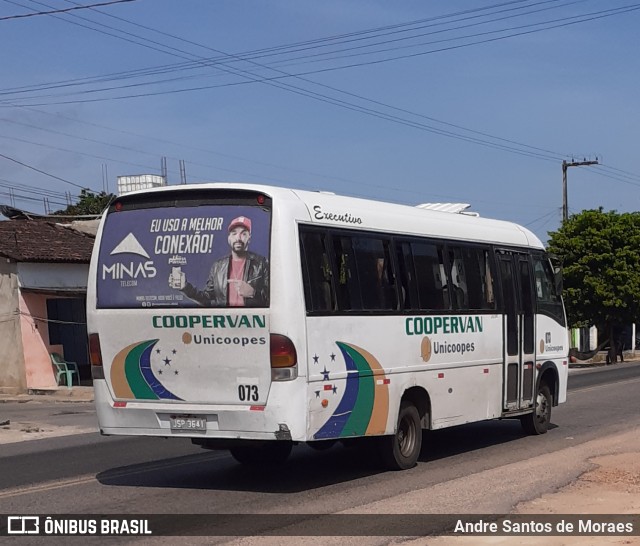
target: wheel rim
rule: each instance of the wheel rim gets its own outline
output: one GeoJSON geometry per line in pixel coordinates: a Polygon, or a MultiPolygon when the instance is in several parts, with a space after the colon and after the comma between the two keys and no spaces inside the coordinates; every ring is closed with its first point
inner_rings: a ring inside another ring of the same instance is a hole
{"type": "Polygon", "coordinates": [[[536,411],[536,417],[539,423],[542,424],[546,423],[548,417],[548,413],[549,409],[547,397],[540,391],[537,396],[536,411]]]}
{"type": "Polygon", "coordinates": [[[416,429],[412,426],[412,422],[410,419],[405,417],[400,422],[397,435],[398,444],[400,452],[405,458],[409,456],[414,452],[416,441],[416,429]]]}

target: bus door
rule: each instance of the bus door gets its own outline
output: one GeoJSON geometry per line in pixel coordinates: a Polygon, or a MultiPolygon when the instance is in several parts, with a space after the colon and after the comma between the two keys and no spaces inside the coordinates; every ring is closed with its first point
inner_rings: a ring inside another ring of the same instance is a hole
{"type": "Polygon", "coordinates": [[[503,322],[503,350],[504,366],[503,409],[514,410],[531,407],[534,401],[535,353],[535,341],[534,298],[532,280],[532,268],[528,254],[511,251],[499,250],[497,255],[501,279],[502,300],[504,308],[503,322]]]}

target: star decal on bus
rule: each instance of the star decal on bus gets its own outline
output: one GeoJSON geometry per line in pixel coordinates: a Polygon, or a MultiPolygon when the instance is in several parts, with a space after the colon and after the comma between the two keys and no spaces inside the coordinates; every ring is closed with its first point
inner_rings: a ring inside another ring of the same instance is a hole
{"type": "Polygon", "coordinates": [[[158,371],[160,362],[165,362],[168,358],[162,359],[157,355],[161,355],[162,351],[160,347],[155,348],[159,340],[153,339],[131,344],[120,351],[113,360],[111,368],[111,379],[115,395],[119,398],[158,400],[162,399],[169,400],[182,400],[164,385],[157,377],[162,373],[154,373],[152,367],[155,366],[158,371]]]}
{"type": "MultiPolygon", "coordinates": [[[[314,435],[314,439],[324,439],[357,436],[385,434],[389,411],[389,383],[384,370],[376,358],[370,353],[364,349],[344,342],[336,342],[344,359],[347,375],[341,397],[331,416],[325,423],[314,435]]],[[[337,385],[325,385],[325,390],[330,390],[336,395],[338,390],[337,385]]],[[[323,381],[329,379],[329,373],[325,367],[323,372],[323,381]]]]}

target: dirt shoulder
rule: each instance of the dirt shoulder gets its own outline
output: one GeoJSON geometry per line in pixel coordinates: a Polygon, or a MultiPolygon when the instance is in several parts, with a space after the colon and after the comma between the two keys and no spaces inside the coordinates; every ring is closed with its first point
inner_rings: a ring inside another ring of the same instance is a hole
{"type": "MultiPolygon", "coordinates": [[[[578,479],[554,492],[545,494],[537,498],[517,504],[512,513],[541,515],[550,514],[574,514],[595,515],[606,514],[635,515],[640,514],[640,432],[634,431],[611,437],[611,453],[590,457],[585,460],[594,467],[578,477],[578,479]]],[[[447,537],[427,538],[403,542],[412,546],[424,545],[433,546],[464,544],[497,545],[505,544],[558,546],[581,545],[640,545],[640,536],[606,536],[590,537],[580,536],[534,537],[520,536],[516,537],[493,536],[489,537],[447,537]]],[[[597,442],[607,442],[607,438],[597,442]]],[[[636,529],[635,534],[639,533],[640,529],[636,529]]]]}

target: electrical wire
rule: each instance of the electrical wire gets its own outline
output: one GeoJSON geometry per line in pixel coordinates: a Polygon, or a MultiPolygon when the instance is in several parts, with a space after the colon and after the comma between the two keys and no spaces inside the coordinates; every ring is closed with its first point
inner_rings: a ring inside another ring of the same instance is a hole
{"type": "MultiPolygon", "coordinates": [[[[471,136],[462,135],[449,131],[440,129],[424,124],[415,122],[391,115],[332,97],[287,84],[283,86],[275,83],[275,86],[282,89],[344,108],[391,121],[441,135],[467,141],[486,146],[500,149],[523,155],[528,155],[536,157],[543,158],[537,151],[516,149],[512,146],[506,146],[499,143],[491,142],[471,136]]],[[[253,82],[256,78],[252,73],[245,71],[241,71],[243,75],[253,82]]],[[[548,156],[546,159],[553,160],[557,160],[563,156],[556,155],[552,157],[548,156]]],[[[523,145],[507,139],[499,139],[507,142],[514,143],[519,147],[523,145]]],[[[363,100],[369,100],[364,97],[353,94],[349,94],[363,100]]],[[[259,81],[270,83],[273,87],[274,83],[264,79],[259,81]]],[[[149,30],[155,30],[144,26],[135,24],[149,30]]],[[[220,53],[224,53],[212,48],[206,48],[220,53]]],[[[336,88],[330,88],[335,91],[340,92],[342,91],[336,88]]],[[[533,148],[526,145],[523,146],[526,148],[533,148]]],[[[155,31],[161,34],[166,34],[159,31],[155,31]]],[[[315,84],[315,82],[309,81],[309,83],[315,84]]],[[[463,130],[467,129],[456,126],[463,130]]],[[[485,132],[484,136],[489,136],[485,132]]],[[[148,92],[145,96],[149,96],[148,92]]],[[[285,73],[285,76],[290,76],[285,73]]],[[[475,132],[479,134],[483,133],[475,132]]]]}
{"type": "MultiPolygon", "coordinates": [[[[487,137],[503,142],[526,148],[527,150],[519,150],[509,146],[504,147],[500,144],[492,143],[488,143],[474,137],[470,137],[453,133],[449,131],[445,131],[423,124],[417,125],[409,120],[406,120],[357,105],[312,92],[301,88],[292,88],[292,86],[287,86],[285,90],[296,92],[305,96],[317,99],[334,105],[372,115],[389,121],[393,121],[452,138],[457,138],[478,144],[486,145],[490,147],[495,147],[516,153],[535,156],[536,152],[541,152],[552,155],[546,158],[556,160],[560,159],[563,155],[539,148],[534,147],[499,137],[495,137],[486,133],[470,130],[459,125],[451,124],[427,116],[419,115],[421,117],[438,123],[442,123],[455,128],[482,136],[487,137]]],[[[350,96],[412,115],[417,115],[407,110],[396,108],[378,101],[372,101],[363,96],[350,93],[346,93],[350,96]]],[[[169,34],[161,32],[146,26],[129,22],[129,23],[144,29],[154,31],[173,38],[179,38],[169,34]]],[[[243,70],[243,74],[248,74],[251,81],[255,80],[254,75],[243,70]]],[[[336,92],[342,92],[344,91],[332,87],[324,86],[336,92]]],[[[117,16],[109,15],[110,17],[127,22],[127,21],[117,16]]],[[[191,41],[183,40],[191,44],[206,47],[191,41]]],[[[309,80],[304,80],[310,83],[318,85],[314,82],[309,80]]],[[[230,57],[234,57],[233,55],[225,54],[230,57]]],[[[283,73],[287,77],[291,75],[283,73]]],[[[541,2],[537,4],[542,4],[547,2],[541,2]]],[[[212,48],[207,48],[216,51],[212,48]]]]}
{"type": "Polygon", "coordinates": [[[86,325],[86,321],[82,322],[78,321],[66,321],[36,316],[22,311],[17,311],[16,314],[32,319],[34,322],[39,321],[37,322],[50,323],[71,325],[86,325]]]}
{"type": "Polygon", "coordinates": [[[0,17],[0,21],[27,18],[36,16],[49,15],[59,13],[64,13],[78,10],[109,6],[114,4],[129,3],[137,1],[138,0],[113,0],[111,1],[88,5],[81,5],[69,8],[55,9],[50,11],[25,14],[20,14],[0,17]]]}
{"type": "MultiPolygon", "coordinates": [[[[286,90],[322,101],[331,104],[377,117],[417,128],[452,138],[455,138],[478,144],[501,149],[524,155],[528,155],[542,159],[553,160],[558,160],[562,155],[558,155],[546,157],[539,156],[534,152],[515,149],[512,147],[494,143],[489,143],[480,139],[457,134],[427,126],[424,124],[418,124],[409,120],[406,120],[357,105],[331,97],[326,96],[300,88],[288,85],[284,88],[286,90]]],[[[150,96],[160,94],[183,92],[187,90],[183,89],[154,93],[146,93],[142,95],[128,95],[129,98],[136,96],[150,96]]],[[[286,76],[278,76],[271,78],[264,78],[260,80],[253,79],[249,76],[250,81],[260,81],[273,83],[272,80],[291,76],[287,74],[286,76]]],[[[597,18],[619,14],[621,8],[617,8],[618,11],[610,10],[604,10],[604,12],[594,12],[602,14],[606,12],[606,15],[601,15],[597,18]]],[[[116,97],[111,97],[108,99],[88,99],[89,103],[99,100],[111,100],[116,97]]],[[[223,84],[223,86],[234,85],[238,85],[246,82],[238,82],[231,84],[223,84]]],[[[575,24],[575,21],[569,23],[565,23],[557,26],[565,26],[568,24],[575,24]]],[[[636,4],[632,9],[640,9],[640,4],[636,4]]],[[[197,89],[212,88],[211,86],[197,88],[197,89]]],[[[63,101],[64,104],[77,101],[63,101]]],[[[514,142],[507,139],[501,139],[497,138],[509,142],[514,142]]],[[[534,148],[527,145],[523,145],[528,148],[534,148]]],[[[477,132],[477,133],[486,135],[486,133],[477,132]]],[[[212,86],[216,88],[221,86],[212,86]]],[[[193,87],[188,90],[194,90],[193,87]]],[[[520,146],[519,142],[517,145],[520,146]]]]}
{"type": "MultiPolygon", "coordinates": [[[[463,14],[474,13],[508,5],[521,3],[526,0],[517,0],[504,3],[451,14],[427,18],[389,26],[363,30],[341,35],[286,45],[260,49],[248,52],[237,53],[233,56],[240,61],[255,60],[258,54],[268,52],[277,51],[281,54],[299,51],[301,45],[316,44],[316,48],[328,44],[335,45],[335,41],[348,37],[365,35],[368,40],[390,32],[379,32],[402,27],[413,27],[408,30],[415,30],[415,25],[421,23],[439,21],[437,25],[448,24],[446,20],[463,14]]],[[[38,89],[45,89],[68,85],[77,85],[83,82],[92,83],[99,81],[110,81],[122,78],[126,79],[139,75],[146,75],[171,72],[200,67],[202,66],[201,61],[189,61],[187,62],[115,73],[85,78],[80,78],[31,86],[12,88],[5,88],[3,92],[23,92],[38,89]]],[[[132,22],[120,17],[94,9],[94,12],[139,28],[142,28],[159,33],[156,29],[132,22]]],[[[210,50],[210,48],[184,38],[167,33],[162,33],[164,36],[210,50]]],[[[206,59],[209,66],[221,61],[229,61],[229,55],[219,55],[221,56],[206,59]]],[[[534,6],[551,2],[556,2],[560,0],[547,0],[543,2],[537,2],[526,7],[534,6]]],[[[474,17],[487,17],[486,13],[474,17]]],[[[83,20],[96,23],[89,19],[83,18],[83,20]]],[[[70,0],[66,0],[70,3],[78,4],[70,0]]],[[[492,19],[484,23],[492,23],[492,19]]],[[[523,9],[519,7],[510,9],[523,9]]],[[[22,7],[27,7],[16,3],[22,7]]],[[[391,32],[399,32],[395,30],[391,32]]],[[[345,43],[341,41],[337,43],[345,43]]]]}
{"type": "MultiPolygon", "coordinates": [[[[430,118],[426,116],[405,110],[393,107],[393,106],[385,104],[380,102],[372,101],[366,98],[355,94],[351,94],[352,96],[375,103],[388,108],[392,108],[395,110],[408,113],[409,114],[414,115],[440,123],[443,123],[452,127],[458,128],[462,130],[471,132],[480,135],[485,136],[506,142],[510,142],[518,145],[519,146],[523,144],[517,143],[508,139],[504,139],[500,137],[497,137],[480,132],[471,130],[454,124],[450,124],[446,122],[443,122],[434,118],[430,118]]],[[[562,156],[556,153],[551,151],[525,145],[533,150],[537,150],[542,151],[549,154],[555,154],[555,156],[546,158],[549,160],[556,160],[562,156]]],[[[415,126],[414,122],[407,120],[396,119],[395,122],[402,122],[410,126],[415,126]]],[[[392,120],[393,117],[386,114],[382,114],[383,119],[392,120]]],[[[523,153],[524,155],[528,155],[528,153],[521,150],[513,150],[517,153],[523,153]]],[[[358,104],[354,107],[359,111],[365,111],[358,104]]],[[[338,92],[344,92],[335,88],[331,88],[338,92]]],[[[338,99],[333,99],[332,97],[328,99],[331,101],[336,101],[338,99]]],[[[291,75],[287,74],[286,77],[291,77],[291,76],[295,77],[297,75],[291,75]]],[[[155,30],[148,27],[142,27],[151,30],[155,30]]],[[[189,42],[195,45],[200,45],[193,42],[189,42]]],[[[302,91],[308,93],[307,89],[302,91]]],[[[492,146],[496,145],[493,142],[491,145],[492,146]]],[[[310,83],[316,83],[309,80],[310,83]]],[[[229,57],[236,57],[234,56],[228,56],[229,57]]],[[[530,154],[533,155],[535,158],[535,154],[530,154]]],[[[611,11],[610,9],[605,11],[611,11]]],[[[244,60],[243,58],[238,60],[244,60]]],[[[207,47],[205,46],[199,46],[202,47],[207,47]]],[[[266,68],[271,68],[269,67],[263,67],[266,68]]],[[[206,49],[211,49],[210,47],[206,49]]],[[[336,104],[335,102],[331,103],[336,104]]],[[[425,129],[425,127],[422,128],[425,129]]],[[[563,156],[566,157],[566,155],[563,156]]],[[[98,10],[93,10],[96,11],[98,10]]]]}
{"type": "Polygon", "coordinates": [[[24,167],[37,172],[44,175],[63,182],[82,189],[90,189],[85,186],[80,185],[42,170],[27,164],[21,161],[1,153],[0,152],[0,157],[20,165],[24,167]]]}
{"type": "MultiPolygon", "coordinates": [[[[163,80],[159,82],[145,82],[138,84],[132,84],[124,86],[117,86],[109,88],[101,88],[89,90],[79,93],[92,93],[117,89],[122,88],[128,88],[152,84],[173,82],[177,78],[172,78],[167,80],[163,80]]],[[[196,45],[213,51],[219,51],[191,41],[180,38],[170,34],[161,32],[139,24],[128,22],[137,27],[157,32],[165,36],[180,40],[190,44],[196,45]]],[[[195,62],[194,66],[201,66],[205,64],[208,66],[216,66],[219,70],[221,65],[227,67],[226,73],[231,70],[229,62],[225,63],[212,63],[208,58],[201,57],[200,60],[195,62]]],[[[130,33],[127,33],[119,29],[114,29],[114,27],[104,25],[83,17],[73,16],[75,17],[108,28],[125,34],[139,40],[138,36],[130,33]]],[[[66,96],[70,94],[49,95],[37,95],[33,97],[29,99],[51,97],[66,96]]],[[[158,49],[145,43],[133,42],[150,48],[165,52],[164,50],[158,49]]],[[[121,21],[129,22],[124,19],[108,14],[102,14],[121,21]]],[[[85,24],[80,26],[103,33],[105,31],[91,27],[87,27],[85,24]]],[[[285,77],[292,77],[297,76],[294,74],[288,74],[283,72],[279,72],[285,77]]],[[[262,81],[272,81],[283,78],[263,78],[262,81]]],[[[175,48],[170,48],[174,51],[181,53],[191,54],[175,48]]],[[[152,43],[167,47],[165,44],[153,40],[152,43]]],[[[235,55],[232,57],[236,60],[247,60],[235,55]]],[[[73,24],[78,24],[63,18],[55,17],[73,24]]],[[[316,73],[316,71],[301,73],[304,75],[316,73]]],[[[253,79],[250,78],[250,81],[261,81],[260,79],[256,80],[255,74],[253,79]]],[[[270,68],[264,65],[259,65],[256,63],[252,63],[257,66],[261,66],[265,68],[270,68]]],[[[187,90],[195,90],[201,88],[187,88],[187,90]]],[[[224,54],[228,60],[231,56],[228,54],[224,54]]],[[[128,94],[125,98],[132,98],[128,94]]],[[[111,33],[106,33],[111,36],[115,36],[111,33]]],[[[186,58],[182,55],[175,55],[184,58],[186,58]]],[[[109,97],[104,100],[108,100],[113,97],[109,97]]],[[[131,41],[130,39],[126,39],[126,41],[131,41]]],[[[206,87],[210,89],[215,87],[206,87]]],[[[234,84],[225,84],[228,85],[236,85],[234,84]]],[[[38,4],[42,4],[41,2],[37,2],[38,4]]]]}

